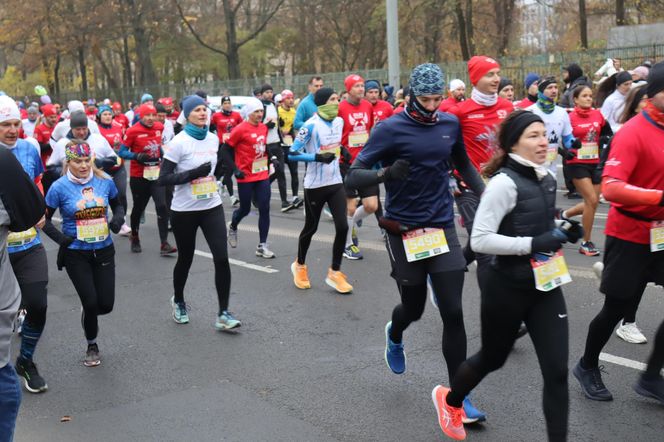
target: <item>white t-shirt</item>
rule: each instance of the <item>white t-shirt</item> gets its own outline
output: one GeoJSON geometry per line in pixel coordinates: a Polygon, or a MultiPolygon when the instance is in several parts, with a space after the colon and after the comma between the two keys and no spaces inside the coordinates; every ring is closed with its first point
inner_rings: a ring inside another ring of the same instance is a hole
{"type": "Polygon", "coordinates": [[[267,123],[272,120],[275,124],[273,128],[268,130],[267,144],[277,143],[280,142],[278,131],[278,114],[275,104],[271,103],[265,107],[265,117],[263,122],[267,123]]]}
{"type": "Polygon", "coordinates": [[[547,163],[554,163],[558,153],[558,148],[563,146],[563,138],[572,135],[572,128],[568,113],[561,107],[555,106],[554,111],[549,114],[544,113],[535,103],[526,109],[531,111],[542,118],[547,131],[547,137],[549,141],[549,146],[547,154],[547,163]]]}
{"type": "Polygon", "coordinates": [[[601,112],[604,117],[611,127],[612,131],[616,133],[620,127],[620,123],[618,121],[623,112],[625,104],[626,97],[617,90],[606,98],[601,108],[601,112]]]}
{"type": "Polygon", "coordinates": [[[191,170],[207,162],[211,162],[211,173],[206,177],[200,178],[192,182],[175,186],[173,198],[171,205],[171,210],[181,212],[208,210],[222,204],[221,198],[217,190],[217,181],[213,174],[216,166],[219,141],[217,136],[209,132],[204,140],[197,140],[191,137],[183,130],[172,139],[164,148],[164,159],[176,163],[175,174],[191,170]]]}
{"type": "MultiPolygon", "coordinates": [[[[63,138],[65,138],[71,129],[70,126],[70,120],[66,119],[56,124],[51,134],[51,138],[49,142],[52,148],[55,149],[57,142],[63,138]]],[[[97,123],[94,121],[88,119],[87,121],[89,132],[92,134],[100,134],[97,123]]]]}
{"type": "Polygon", "coordinates": [[[23,119],[22,122],[22,126],[24,133],[28,136],[32,137],[34,133],[34,130],[36,126],[36,121],[38,120],[32,121],[28,119],[23,119]]]}
{"type": "MultiPolygon", "coordinates": [[[[107,158],[118,158],[115,152],[111,147],[107,140],[102,135],[93,133],[85,140],[89,145],[96,158],[100,159],[107,158]]],[[[62,138],[57,142],[53,148],[53,151],[46,164],[47,166],[58,165],[62,165],[66,157],[65,154],[65,146],[71,141],[67,138],[62,138]]]]}
{"type": "Polygon", "coordinates": [[[170,119],[166,119],[163,124],[164,125],[164,129],[162,133],[162,143],[165,144],[171,141],[174,137],[175,136],[173,123],[170,119]]]}

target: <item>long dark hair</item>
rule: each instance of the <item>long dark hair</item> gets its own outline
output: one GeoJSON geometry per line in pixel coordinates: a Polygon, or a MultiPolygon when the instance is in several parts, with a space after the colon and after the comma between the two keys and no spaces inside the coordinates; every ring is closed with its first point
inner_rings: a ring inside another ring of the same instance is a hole
{"type": "Polygon", "coordinates": [[[606,98],[610,95],[615,91],[617,87],[617,83],[616,78],[619,73],[616,73],[606,78],[599,86],[595,95],[595,99],[594,108],[601,108],[606,98]]]}
{"type": "Polygon", "coordinates": [[[646,95],[646,84],[632,88],[627,95],[625,103],[623,112],[620,117],[618,122],[622,125],[632,118],[637,114],[636,110],[638,106],[641,101],[646,95]]]}

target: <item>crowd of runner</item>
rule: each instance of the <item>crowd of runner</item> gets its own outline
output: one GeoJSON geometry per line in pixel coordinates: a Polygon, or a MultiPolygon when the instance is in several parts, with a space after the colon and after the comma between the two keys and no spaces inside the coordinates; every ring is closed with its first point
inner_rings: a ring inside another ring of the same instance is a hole
{"type": "MultiPolygon", "coordinates": [[[[0,441],[11,440],[20,402],[19,378],[27,391],[40,394],[49,387],[33,361],[47,318],[48,260],[41,233],[59,245],[55,266],[65,270],[81,301],[81,323],[86,341],[83,364],[89,367],[101,365],[98,316],[112,313],[115,296],[115,256],[127,247],[113,235],[128,236],[128,253],[143,253],[139,233],[150,198],[155,204],[161,256],[178,255],[173,269],[172,318],[178,325],[190,322],[184,294],[199,227],[211,251],[218,304],[215,328],[223,332],[241,327],[241,320],[229,311],[231,276],[228,249],[242,246],[238,226],[255,206],[259,231],[254,253],[263,260],[276,257],[269,245],[271,184],[276,180],[283,213],[304,209],[304,220],[296,249],[277,252],[295,257],[290,267],[296,289],[311,289],[306,257],[323,214],[333,219],[335,234],[325,284],[344,296],[354,290],[340,266],[362,258],[360,234],[365,217],[375,216],[385,243],[400,300],[385,325],[385,362],[397,376],[407,370],[404,331],[422,316],[428,295],[436,303],[443,325],[442,350],[450,386],[436,385],[431,394],[442,432],[455,440],[465,439],[464,424],[486,421],[486,414],[473,406],[469,395],[487,374],[502,367],[516,339],[529,334],[542,370],[544,413],[549,441],[568,439],[568,321],[562,288],[571,280],[561,248],[564,243],[579,243],[579,254],[604,258],[593,266],[601,281],[604,305],[588,327],[585,349],[571,370],[589,400],[613,400],[602,379],[599,354],[613,332],[630,344],[648,341],[636,324],[636,315],[646,284],[664,282],[664,122],[664,63],[645,62],[628,73],[610,58],[591,80],[576,63],[565,66],[560,79],[543,72],[526,74],[522,94],[501,74],[499,61],[487,56],[473,56],[468,62],[469,90],[460,78],[447,82],[439,66],[427,63],[412,69],[408,85],[399,91],[355,74],[347,76],[341,91],[326,86],[320,76],[310,78],[307,95],[299,100],[288,88],[277,94],[269,83],[256,88],[240,108],[226,95],[214,113],[203,90],[177,100],[144,94],[136,105],[103,100],[69,101],[64,109],[43,92],[38,103],[18,102],[3,93],[0,97],[0,368],[0,441]],[[468,357],[462,303],[465,273],[474,262],[481,295],[481,350],[468,357]],[[591,234],[599,202],[609,202],[605,250],[594,245],[591,234]],[[583,200],[565,211],[556,207],[557,176],[562,175],[569,197],[583,200]],[[15,330],[20,334],[20,351],[12,365],[8,349],[15,330]],[[455,207],[470,239],[462,245],[456,233],[455,207]],[[223,196],[234,209],[227,222],[223,209],[223,196]],[[306,163],[303,179],[298,176],[298,163],[306,163]],[[127,182],[133,198],[129,213],[127,182]]],[[[658,327],[646,371],[637,378],[635,392],[664,402],[664,322],[658,327]]]]}

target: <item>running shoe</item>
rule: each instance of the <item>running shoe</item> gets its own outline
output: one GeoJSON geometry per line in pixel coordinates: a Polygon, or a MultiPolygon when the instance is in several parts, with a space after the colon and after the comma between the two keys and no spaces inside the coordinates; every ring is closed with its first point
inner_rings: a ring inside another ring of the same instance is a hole
{"type": "Polygon", "coordinates": [[[16,329],[18,334],[22,336],[22,327],[27,313],[27,309],[20,309],[17,316],[16,321],[16,329]]]}
{"type": "Polygon", "coordinates": [[[359,248],[353,244],[345,248],[343,255],[344,257],[348,259],[355,260],[363,259],[363,256],[359,248]]]}
{"type": "Polygon", "coordinates": [[[131,235],[130,239],[131,243],[131,252],[134,253],[141,253],[142,251],[141,245],[140,242],[138,235],[131,235]]]}
{"type": "Polygon", "coordinates": [[[332,215],[331,211],[328,206],[325,206],[323,210],[323,212],[329,219],[333,219],[333,215],[332,215]]]}
{"type": "Polygon", "coordinates": [[[359,247],[359,240],[357,234],[356,228],[352,226],[351,235],[352,242],[355,247],[359,247]]]}
{"type": "Polygon", "coordinates": [[[432,391],[432,398],[438,417],[438,422],[442,431],[449,437],[456,440],[465,440],[466,434],[462,421],[464,412],[462,407],[453,407],[447,404],[446,399],[450,389],[438,384],[432,391]]]}
{"type": "Polygon", "coordinates": [[[307,270],[307,266],[303,264],[303,265],[298,264],[296,261],[291,264],[291,269],[294,279],[294,283],[297,288],[302,289],[307,289],[311,288],[311,285],[308,276],[307,270]]]}
{"type": "Polygon", "coordinates": [[[235,207],[239,206],[240,202],[240,200],[235,196],[231,196],[231,203],[233,207],[235,207]]]}
{"type": "Polygon", "coordinates": [[[189,323],[188,310],[186,303],[182,302],[175,302],[174,297],[172,297],[170,301],[172,306],[173,312],[172,316],[175,322],[179,324],[184,324],[189,323]]]}
{"type": "Polygon", "coordinates": [[[85,358],[83,364],[87,367],[95,367],[101,364],[101,360],[98,346],[95,342],[94,344],[89,344],[87,349],[85,358]]]}
{"type": "Polygon", "coordinates": [[[609,401],[613,400],[612,395],[603,382],[601,372],[604,367],[600,366],[595,368],[587,369],[582,368],[579,360],[573,370],[573,375],[577,378],[586,397],[592,400],[601,401],[609,401]]]}
{"type": "Polygon", "coordinates": [[[36,366],[33,361],[23,358],[19,356],[16,361],[15,368],[18,375],[23,379],[26,390],[36,394],[46,391],[48,387],[45,381],[38,371],[36,366]]]}
{"type": "Polygon", "coordinates": [[[486,414],[475,408],[471,402],[469,396],[466,396],[463,402],[463,412],[462,421],[464,424],[468,424],[486,421],[486,414]]]}
{"type": "Polygon", "coordinates": [[[647,339],[640,330],[635,323],[626,323],[622,319],[619,326],[616,330],[616,335],[625,341],[629,343],[638,344],[643,344],[647,343],[647,339]]]}
{"type": "Polygon", "coordinates": [[[393,373],[398,374],[404,373],[406,369],[406,355],[405,355],[403,343],[394,343],[390,338],[390,334],[392,322],[391,321],[386,324],[385,329],[386,344],[385,349],[384,357],[387,365],[393,373]]]}
{"type": "Polygon", "coordinates": [[[295,208],[295,207],[292,202],[282,201],[281,206],[281,212],[284,213],[289,211],[295,208]]]}
{"type": "Polygon", "coordinates": [[[304,203],[304,201],[298,197],[296,196],[295,196],[292,201],[292,205],[296,208],[301,208],[304,203]]]}
{"type": "Polygon", "coordinates": [[[596,278],[601,281],[603,272],[604,266],[603,262],[599,261],[595,263],[594,263],[592,267],[594,273],[595,273],[596,278]]]}
{"type": "Polygon", "coordinates": [[[267,243],[262,243],[257,246],[256,252],[256,256],[263,257],[261,258],[271,259],[275,257],[275,254],[267,247],[267,243]]]}
{"type": "Polygon", "coordinates": [[[642,374],[638,381],[633,387],[636,392],[641,395],[646,397],[653,398],[659,401],[664,405],[664,379],[660,376],[653,380],[646,379],[642,374]]]}
{"type": "Polygon", "coordinates": [[[177,248],[169,244],[168,242],[164,242],[161,246],[160,251],[160,256],[164,256],[177,253],[177,248]]]}
{"type": "Polygon", "coordinates": [[[237,229],[233,229],[231,223],[229,223],[228,228],[228,242],[231,247],[232,248],[236,248],[238,244],[238,236],[237,229]]]}
{"type": "Polygon", "coordinates": [[[127,224],[123,224],[118,234],[122,236],[128,237],[131,233],[131,229],[127,224]]]}
{"type": "Polygon", "coordinates": [[[596,248],[593,242],[589,241],[585,242],[582,242],[579,249],[579,253],[588,256],[596,256],[600,255],[600,251],[596,248]]]}
{"type": "Polygon", "coordinates": [[[330,268],[328,271],[325,281],[329,286],[333,288],[339,293],[344,294],[348,294],[352,292],[353,288],[347,281],[347,276],[340,271],[335,271],[330,268]]]}
{"type": "Polygon", "coordinates": [[[223,311],[221,315],[219,315],[215,323],[215,328],[220,331],[225,331],[237,328],[241,326],[241,322],[233,316],[233,314],[227,311],[223,311]]]}

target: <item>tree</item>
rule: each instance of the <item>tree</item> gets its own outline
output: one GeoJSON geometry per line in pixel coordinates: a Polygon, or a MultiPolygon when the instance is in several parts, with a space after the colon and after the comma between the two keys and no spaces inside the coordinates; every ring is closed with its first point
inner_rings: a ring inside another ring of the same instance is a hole
{"type": "Polygon", "coordinates": [[[586,4],[585,0],[578,0],[579,10],[579,30],[580,34],[581,46],[584,50],[588,48],[588,42],[587,21],[587,17],[586,4]]]}
{"type": "Polygon", "coordinates": [[[458,34],[463,60],[469,60],[475,52],[473,37],[474,31],[472,17],[472,0],[466,0],[463,3],[462,0],[455,0],[455,14],[457,21],[459,30],[458,34]],[[463,7],[465,2],[465,13],[463,7]]]}
{"type": "Polygon", "coordinates": [[[615,6],[616,14],[616,25],[618,26],[622,26],[626,25],[625,6],[625,4],[624,0],[616,0],[616,8],[615,6]]]}

